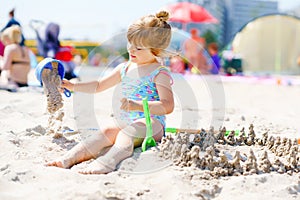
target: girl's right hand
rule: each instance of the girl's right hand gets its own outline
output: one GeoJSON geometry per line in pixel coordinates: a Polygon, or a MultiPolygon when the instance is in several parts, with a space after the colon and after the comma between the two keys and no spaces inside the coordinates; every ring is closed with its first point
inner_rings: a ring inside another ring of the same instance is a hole
{"type": "Polygon", "coordinates": [[[71,91],[74,91],[74,83],[72,83],[69,81],[65,79],[63,80],[62,81],[61,87],[64,88],[65,88],[71,91]]]}

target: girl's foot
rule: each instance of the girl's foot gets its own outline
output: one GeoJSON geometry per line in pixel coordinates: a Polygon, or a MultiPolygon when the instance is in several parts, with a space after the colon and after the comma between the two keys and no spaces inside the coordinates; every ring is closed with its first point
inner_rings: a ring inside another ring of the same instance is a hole
{"type": "Polygon", "coordinates": [[[125,159],[131,156],[133,152],[133,145],[132,143],[125,147],[118,147],[115,145],[103,156],[98,158],[89,165],[86,169],[79,171],[79,173],[86,174],[105,174],[114,171],[117,167],[118,164],[125,159]]]}
{"type": "Polygon", "coordinates": [[[47,165],[45,166],[53,166],[61,168],[67,168],[65,167],[64,167],[63,162],[59,161],[53,161],[45,164],[47,165]]]}
{"type": "Polygon", "coordinates": [[[85,169],[78,171],[79,173],[84,174],[106,174],[115,170],[117,168],[114,166],[109,166],[105,164],[99,159],[96,160],[89,164],[89,166],[85,169]]]}
{"type": "Polygon", "coordinates": [[[67,159],[62,159],[64,158],[56,160],[46,163],[45,166],[52,166],[66,169],[70,168],[72,166],[71,161],[67,161],[67,159]]]}

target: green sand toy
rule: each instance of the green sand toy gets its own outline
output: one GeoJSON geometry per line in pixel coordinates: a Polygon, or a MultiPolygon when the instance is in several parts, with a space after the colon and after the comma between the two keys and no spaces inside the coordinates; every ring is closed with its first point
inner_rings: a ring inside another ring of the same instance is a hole
{"type": "Polygon", "coordinates": [[[198,134],[202,131],[199,129],[187,129],[175,128],[167,127],[165,130],[165,132],[176,134],[180,132],[185,132],[193,134],[198,134]]]}
{"type": "Polygon", "coordinates": [[[143,105],[144,113],[146,120],[146,137],[143,142],[142,145],[142,152],[146,151],[147,149],[147,148],[156,146],[156,142],[152,136],[153,134],[152,126],[151,121],[149,108],[148,104],[148,100],[147,97],[145,98],[143,98],[143,105]]]}
{"type": "MultiPolygon", "coordinates": [[[[239,136],[240,132],[239,130],[235,130],[234,133],[235,131],[235,136],[239,136]]],[[[232,132],[228,130],[227,130],[225,134],[225,136],[227,136],[232,132]]]]}
{"type": "MultiPolygon", "coordinates": [[[[186,132],[192,134],[198,134],[202,131],[199,129],[183,129],[179,128],[167,127],[165,130],[165,132],[176,134],[179,132],[186,132]]],[[[235,136],[239,136],[240,132],[239,130],[235,130],[235,136]]],[[[231,131],[227,130],[225,134],[225,136],[228,136],[229,135],[231,131]]]]}

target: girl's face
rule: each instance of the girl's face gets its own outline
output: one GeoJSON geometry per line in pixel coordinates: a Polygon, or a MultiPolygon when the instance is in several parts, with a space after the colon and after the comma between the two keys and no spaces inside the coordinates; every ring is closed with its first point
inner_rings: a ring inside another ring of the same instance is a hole
{"type": "Polygon", "coordinates": [[[152,63],[156,61],[156,60],[155,56],[154,56],[149,48],[141,47],[136,46],[129,43],[128,44],[127,48],[129,53],[130,59],[133,62],[137,64],[143,64],[152,63]]]}

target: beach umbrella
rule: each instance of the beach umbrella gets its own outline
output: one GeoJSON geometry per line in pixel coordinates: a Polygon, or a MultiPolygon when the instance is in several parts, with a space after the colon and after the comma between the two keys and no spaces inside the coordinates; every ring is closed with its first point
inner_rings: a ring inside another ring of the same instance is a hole
{"type": "Polygon", "coordinates": [[[178,3],[173,3],[166,6],[164,9],[170,12],[170,21],[173,22],[177,22],[181,23],[185,26],[189,23],[218,23],[218,20],[212,15],[204,8],[196,4],[188,2],[176,2],[178,3]]]}

